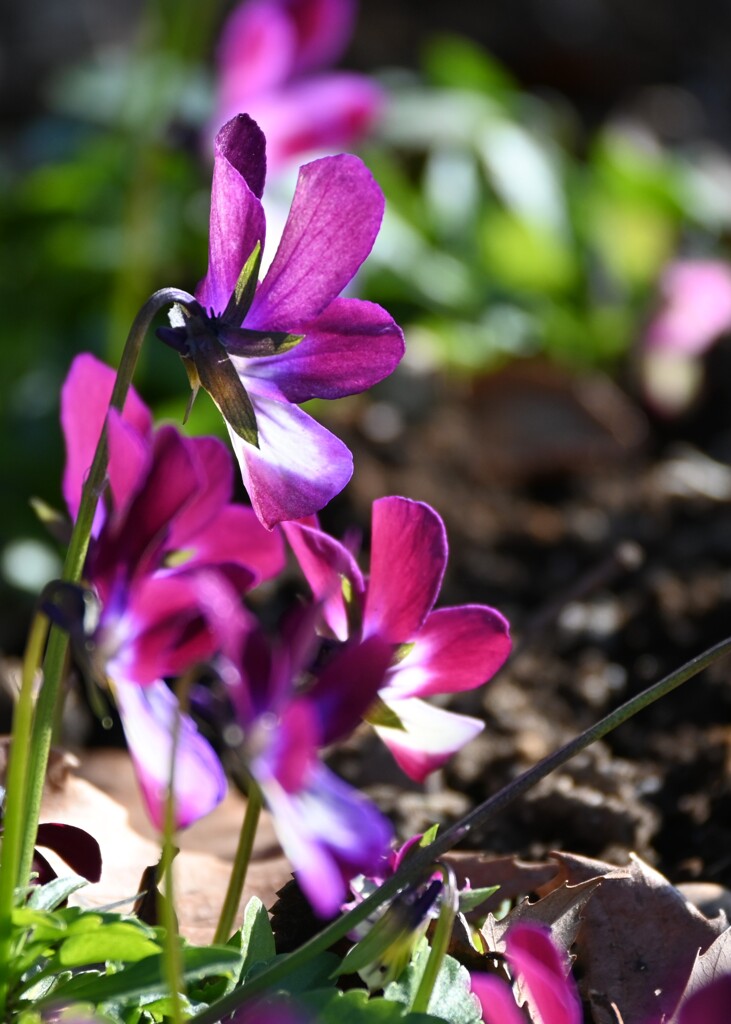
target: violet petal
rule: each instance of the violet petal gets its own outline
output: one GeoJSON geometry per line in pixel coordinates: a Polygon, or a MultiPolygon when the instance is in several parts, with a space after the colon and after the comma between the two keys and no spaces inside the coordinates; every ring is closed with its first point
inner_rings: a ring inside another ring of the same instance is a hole
{"type": "Polygon", "coordinates": [[[301,168],[290,213],[277,252],[253,302],[246,325],[253,328],[291,330],[293,325],[315,318],[336,298],[353,277],[370,252],[382,221],[384,202],[382,193],[370,172],[358,157],[339,155],[314,161],[301,168]]]}

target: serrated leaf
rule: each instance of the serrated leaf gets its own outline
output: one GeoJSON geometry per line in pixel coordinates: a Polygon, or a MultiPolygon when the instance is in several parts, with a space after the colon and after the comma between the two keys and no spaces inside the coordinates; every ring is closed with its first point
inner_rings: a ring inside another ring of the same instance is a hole
{"type": "Polygon", "coordinates": [[[241,931],[241,947],[243,951],[243,962],[240,974],[242,982],[253,966],[258,963],[269,963],[276,955],[276,945],[268,913],[261,900],[254,896],[248,901],[244,913],[243,925],[241,931]]]}
{"type": "MultiPolygon", "coordinates": [[[[38,1007],[61,1003],[66,1004],[70,1001],[84,1001],[121,1006],[142,995],[158,992],[160,998],[166,998],[167,992],[162,957],[156,954],[114,973],[97,974],[90,976],[91,972],[75,976],[37,1003],[38,1007]]],[[[240,962],[240,956],[234,949],[215,947],[186,947],[181,950],[182,970],[183,977],[186,982],[210,975],[234,974],[240,962]]]]}

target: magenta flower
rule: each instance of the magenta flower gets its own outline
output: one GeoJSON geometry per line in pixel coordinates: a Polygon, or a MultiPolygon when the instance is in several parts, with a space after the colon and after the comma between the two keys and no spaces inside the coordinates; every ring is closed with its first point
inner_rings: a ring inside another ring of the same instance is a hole
{"type": "MultiPolygon", "coordinates": [[[[296,630],[285,631],[285,643],[273,650],[259,629],[253,625],[246,637],[238,664],[222,671],[234,718],[241,731],[241,742],[228,751],[233,764],[255,780],[271,813],[278,838],[294,869],[300,887],[318,914],[327,918],[340,910],[349,880],[359,874],[373,874],[381,869],[392,839],[392,826],[366,798],[337,777],[319,759],[318,750],[350,733],[375,696],[390,660],[390,649],[377,638],[340,649],[320,668],[312,657],[317,649],[309,614],[296,630]]],[[[221,733],[231,735],[230,727],[221,733]]]]}
{"type": "MultiPolygon", "coordinates": [[[[177,705],[162,679],[179,675],[220,650],[232,649],[244,624],[239,594],[282,569],[284,553],[280,536],[263,528],[251,509],[230,504],[233,479],[231,459],[224,445],[212,438],[187,439],[168,426],[152,434],[150,414],[133,392],[121,415],[112,410],[108,419],[109,462],[107,499],[98,512],[84,575],[100,601],[98,622],[84,629],[77,647],[84,658],[91,654],[96,674],[107,678],[115,695],[142,790],[153,823],[160,824],[170,769],[171,733],[177,705]]],[[[72,516],[78,510],[81,488],[101,432],[114,379],[113,371],[88,354],[76,358],[62,390],[61,413],[68,454],[63,489],[72,516]]],[[[225,779],[217,759],[188,716],[182,715],[175,775],[179,826],[187,825],[213,807],[225,793],[225,779]]]]}
{"type": "Polygon", "coordinates": [[[266,230],[261,202],[265,174],[264,137],[256,123],[243,115],[227,123],[217,136],[212,192],[208,272],[195,293],[200,306],[178,311],[174,327],[158,330],[159,336],[181,354],[194,387],[206,388],[222,410],[255,512],[266,526],[311,514],[320,509],[345,486],[352,473],[352,457],[345,445],[297,406],[312,398],[333,399],[362,391],[391,373],[403,355],[403,334],[383,308],[363,300],[337,298],[370,252],[382,219],[383,194],[361,161],[348,155],[324,158],[302,167],[287,224],[273,262],[258,288],[255,282],[266,230]]]}
{"type": "MultiPolygon", "coordinates": [[[[548,929],[532,924],[516,924],[508,932],[506,938],[506,954],[513,978],[522,982],[530,1009],[543,1024],[581,1024],[583,1018],[580,1001],[566,962],[552,941],[548,929]]],[[[519,1010],[510,987],[500,979],[493,976],[472,974],[472,990],[481,1002],[484,1024],[527,1024],[525,1015],[519,1010]]]]}
{"type": "Polygon", "coordinates": [[[322,603],[326,627],[334,639],[377,637],[390,646],[394,656],[379,693],[380,705],[370,708],[368,717],[402,769],[412,778],[421,781],[484,728],[482,721],[429,705],[420,698],[472,689],[489,679],[501,666],[510,652],[509,624],[498,611],[479,604],[433,610],[442,582],[447,560],[447,541],[443,521],[429,505],[399,497],[389,497],[373,502],[370,577],[364,578],[348,548],[322,532],[315,521],[284,524],[284,531],[316,599],[322,603]]]}
{"type": "Polygon", "coordinates": [[[268,141],[269,172],[275,173],[295,159],[307,153],[347,149],[369,132],[383,104],[382,90],[367,76],[344,72],[316,73],[338,60],[352,34],[355,11],[354,0],[248,0],[235,8],[224,24],[218,47],[218,95],[214,120],[214,131],[241,111],[250,114],[264,130],[268,141]]]}

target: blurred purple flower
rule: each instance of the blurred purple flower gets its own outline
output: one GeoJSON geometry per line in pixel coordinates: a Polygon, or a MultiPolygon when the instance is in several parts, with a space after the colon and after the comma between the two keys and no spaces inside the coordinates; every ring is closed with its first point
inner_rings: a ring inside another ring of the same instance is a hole
{"type": "Polygon", "coordinates": [[[74,872],[92,882],[98,882],[101,876],[102,863],[100,847],[96,839],[86,831],[76,826],[59,823],[43,823],[38,826],[32,866],[32,871],[38,873],[37,883],[42,885],[56,878],[58,874],[36,847],[40,847],[51,850],[72,868],[74,872]]]}
{"type": "Polygon", "coordinates": [[[353,0],[249,0],[238,5],[225,21],[218,47],[218,92],[213,131],[239,113],[247,113],[255,119],[267,136],[269,170],[273,175],[300,156],[310,153],[348,149],[369,132],[383,104],[382,90],[365,75],[343,72],[319,72],[338,60],[352,35],[356,6],[353,0]]]}
{"type": "Polygon", "coordinates": [[[278,838],[294,869],[300,887],[318,914],[328,917],[337,912],[342,904],[348,880],[359,874],[374,874],[382,869],[393,833],[390,824],[366,798],[338,778],[319,759],[318,750],[350,733],[374,698],[390,660],[390,650],[377,638],[340,649],[320,667],[311,664],[315,641],[309,613],[295,628],[285,629],[282,644],[272,649],[259,628],[254,625],[245,637],[239,662],[222,673],[241,736],[230,752],[259,786],[274,821],[278,838]]]}
{"type": "MultiPolygon", "coordinates": [[[[506,938],[506,954],[513,978],[520,981],[524,987],[528,1006],[542,1024],[581,1024],[583,1018],[579,997],[567,963],[551,939],[549,930],[534,924],[516,924],[508,932],[506,938]]],[[[527,1024],[525,1015],[519,1010],[510,987],[498,977],[472,974],[472,990],[481,1002],[484,1024],[527,1024]]]]}
{"type": "MultiPolygon", "coordinates": [[[[150,414],[132,392],[121,415],[112,409],[107,420],[109,455],[108,488],[96,518],[84,575],[100,601],[98,621],[84,626],[79,651],[90,655],[97,674],[108,678],[114,691],[145,801],[154,824],[159,825],[170,771],[171,735],[178,705],[162,678],[176,676],[221,650],[232,649],[244,624],[239,594],[282,569],[284,556],[282,537],[263,528],[251,509],[229,503],[234,479],[227,448],[214,438],[187,439],[168,426],[152,433],[150,414]]],[[[63,490],[72,516],[78,510],[81,488],[101,432],[114,379],[114,372],[89,354],[76,357],[62,389],[61,411],[67,451],[63,490]]],[[[218,803],[225,792],[225,777],[214,753],[188,716],[180,714],[181,736],[175,768],[178,826],[187,826],[218,803]]]]}
{"type": "Polygon", "coordinates": [[[486,606],[471,605],[433,610],[447,563],[447,541],[443,521],[429,505],[399,497],[388,497],[373,502],[370,577],[365,580],[348,548],[322,532],[315,520],[284,524],[283,528],[316,599],[322,603],[325,624],[333,638],[344,642],[348,637],[377,638],[391,646],[393,658],[378,696],[381,703],[368,709],[368,717],[402,769],[412,778],[421,781],[484,728],[482,721],[431,706],[418,698],[473,689],[487,680],[500,668],[510,652],[509,625],[500,613],[486,606]]]}
{"type": "Polygon", "coordinates": [[[265,235],[265,220],[261,202],[265,174],[264,135],[249,117],[240,116],[227,123],[217,136],[212,190],[208,271],[196,292],[199,307],[176,313],[173,327],[158,330],[158,336],[181,354],[195,391],[200,385],[209,391],[224,415],[252,505],[265,526],[311,514],[325,506],[347,483],[352,473],[352,456],[345,445],[297,406],[314,397],[332,399],[363,391],[391,373],[403,355],[403,334],[383,308],[366,301],[338,297],[370,252],[383,215],[383,195],[361,160],[347,155],[324,158],[302,167],[292,206],[277,253],[263,281],[257,286],[258,266],[265,235]]]}
{"type": "Polygon", "coordinates": [[[700,358],[717,339],[731,330],[731,267],[718,260],[678,260],[667,267],[660,281],[661,304],[644,333],[642,365],[643,379],[648,399],[662,413],[676,415],[682,412],[696,396],[701,380],[700,358]]]}

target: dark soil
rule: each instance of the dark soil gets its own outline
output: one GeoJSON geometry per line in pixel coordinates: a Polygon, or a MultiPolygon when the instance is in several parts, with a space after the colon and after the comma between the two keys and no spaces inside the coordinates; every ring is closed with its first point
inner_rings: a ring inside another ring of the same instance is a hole
{"type": "MultiPolygon", "coordinates": [[[[656,422],[605,377],[568,376],[546,366],[528,364],[479,382],[444,382],[400,376],[367,402],[355,402],[348,410],[356,467],[353,482],[327,524],[337,532],[353,516],[367,525],[372,498],[396,493],[428,501],[444,516],[450,539],[450,565],[440,604],[479,602],[497,606],[511,620],[515,653],[500,675],[484,688],[451,700],[450,708],[486,717],[486,731],[425,787],[408,786],[375,739],[364,733],[335,758],[336,767],[353,782],[367,786],[406,836],[435,821],[450,822],[615,707],[729,634],[731,617],[731,485],[729,410],[731,387],[727,353],[721,348],[712,355],[705,401],[680,423],[656,422]],[[392,438],[383,442],[379,419],[391,425],[392,438]]],[[[622,864],[633,850],[676,882],[699,879],[731,885],[731,694],[729,661],[724,659],[578,757],[509,809],[470,844],[488,852],[537,857],[556,847],[622,864]]]]}

